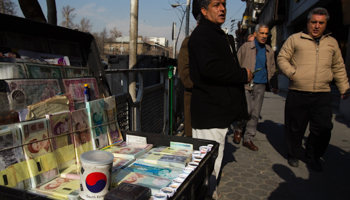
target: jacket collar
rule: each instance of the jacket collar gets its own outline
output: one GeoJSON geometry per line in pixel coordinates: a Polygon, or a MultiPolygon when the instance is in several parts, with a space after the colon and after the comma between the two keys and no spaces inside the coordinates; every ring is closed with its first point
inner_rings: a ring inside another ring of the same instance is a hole
{"type": "MultiPolygon", "coordinates": [[[[301,37],[307,38],[310,39],[314,40],[313,39],[308,33],[308,31],[306,27],[301,33],[301,37]]],[[[325,37],[329,36],[333,33],[331,32],[327,29],[324,30],[326,31],[324,31],[322,37],[321,35],[321,39],[323,37],[325,37]]]]}
{"type": "Polygon", "coordinates": [[[225,32],[221,29],[221,25],[220,27],[219,25],[215,24],[207,19],[203,16],[202,17],[200,20],[199,25],[206,25],[212,28],[217,31],[221,34],[225,35],[225,32]]]}
{"type": "MultiPolygon", "coordinates": [[[[248,42],[250,44],[248,44],[250,49],[255,49],[256,48],[255,44],[255,40],[248,42]]],[[[268,53],[269,51],[269,49],[267,48],[265,48],[268,53]]],[[[265,46],[266,47],[267,47],[266,43],[265,46]]]]}

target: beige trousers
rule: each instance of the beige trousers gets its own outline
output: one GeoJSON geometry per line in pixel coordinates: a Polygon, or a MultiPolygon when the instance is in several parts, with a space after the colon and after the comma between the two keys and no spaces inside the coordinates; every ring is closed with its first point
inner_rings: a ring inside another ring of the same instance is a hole
{"type": "Polygon", "coordinates": [[[228,128],[218,129],[220,128],[216,128],[212,129],[192,129],[192,132],[193,138],[204,139],[208,140],[212,140],[218,142],[219,144],[218,156],[216,160],[215,159],[214,169],[214,173],[216,177],[216,179],[218,179],[219,173],[220,171],[223,158],[225,143],[225,138],[228,131],[228,128]]]}

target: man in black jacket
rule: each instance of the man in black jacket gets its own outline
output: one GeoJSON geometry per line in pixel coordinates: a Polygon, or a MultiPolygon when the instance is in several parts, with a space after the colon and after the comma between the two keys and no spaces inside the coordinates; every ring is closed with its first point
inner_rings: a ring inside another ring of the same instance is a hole
{"type": "Polygon", "coordinates": [[[250,82],[253,77],[251,71],[240,67],[235,55],[233,53],[234,44],[230,43],[228,38],[220,26],[225,22],[226,10],[226,0],[202,0],[201,7],[201,12],[202,16],[199,24],[192,33],[188,43],[189,53],[189,61],[190,77],[194,84],[192,91],[191,108],[191,123],[193,130],[193,137],[203,139],[214,140],[220,144],[219,149],[218,156],[215,162],[214,171],[217,180],[220,171],[225,142],[225,137],[229,126],[235,121],[248,118],[247,107],[244,89],[244,83],[250,82]]]}

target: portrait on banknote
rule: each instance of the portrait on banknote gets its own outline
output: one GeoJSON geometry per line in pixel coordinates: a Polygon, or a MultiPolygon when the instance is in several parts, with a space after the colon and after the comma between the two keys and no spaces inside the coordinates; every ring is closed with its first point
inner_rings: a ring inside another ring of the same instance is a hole
{"type": "MultiPolygon", "coordinates": [[[[47,119],[38,119],[40,120],[35,120],[27,122],[21,123],[20,126],[22,134],[23,142],[24,146],[23,147],[26,159],[26,160],[30,160],[38,157],[46,155],[53,152],[51,142],[49,138],[49,131],[47,125],[47,119]]],[[[33,186],[37,186],[47,182],[55,178],[58,174],[58,169],[56,166],[54,169],[44,172],[40,174],[32,174],[33,186]]],[[[29,164],[28,170],[33,173],[37,170],[32,168],[29,164]]]]}
{"type": "Polygon", "coordinates": [[[90,88],[89,89],[90,95],[90,99],[93,100],[98,99],[99,97],[99,95],[97,83],[95,78],[77,78],[75,79],[62,79],[65,89],[66,92],[71,94],[73,99],[76,101],[84,101],[84,86],[85,84],[89,84],[90,88]]]}
{"type": "Polygon", "coordinates": [[[33,79],[27,80],[24,79],[20,80],[6,80],[6,84],[8,85],[8,89],[7,93],[10,106],[10,109],[13,110],[19,111],[26,108],[28,106],[39,102],[55,96],[61,92],[58,82],[58,80],[52,79],[33,79]]]}

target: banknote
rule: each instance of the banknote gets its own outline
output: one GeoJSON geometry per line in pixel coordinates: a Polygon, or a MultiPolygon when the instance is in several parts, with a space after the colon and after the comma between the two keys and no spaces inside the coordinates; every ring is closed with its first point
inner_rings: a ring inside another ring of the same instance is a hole
{"type": "Polygon", "coordinates": [[[170,143],[170,147],[178,149],[185,149],[189,151],[192,151],[193,149],[193,144],[186,143],[176,142],[171,141],[170,143]]]}
{"type": "Polygon", "coordinates": [[[94,149],[100,149],[108,145],[107,129],[107,125],[101,125],[107,123],[107,118],[106,113],[104,109],[104,100],[102,99],[99,99],[87,102],[86,101],[86,106],[88,114],[89,120],[89,122],[91,126],[91,133],[94,149]]]}
{"type": "Polygon", "coordinates": [[[117,114],[115,98],[116,97],[112,96],[110,97],[104,98],[104,107],[106,111],[107,115],[108,123],[109,123],[107,127],[108,134],[109,144],[112,144],[118,141],[123,140],[122,135],[120,131],[119,125],[117,119],[117,114]]]}
{"type": "Polygon", "coordinates": [[[67,168],[71,165],[75,163],[75,155],[71,153],[74,151],[74,146],[73,142],[74,138],[73,134],[64,135],[72,131],[71,114],[70,110],[56,113],[49,114],[45,115],[48,120],[49,128],[49,135],[54,138],[51,139],[53,149],[57,162],[59,170],[61,171],[67,168]],[[53,137],[59,135],[63,136],[58,137],[53,137]]]}
{"type": "Polygon", "coordinates": [[[147,153],[138,158],[137,162],[142,164],[146,164],[148,163],[163,166],[169,167],[173,167],[184,168],[188,162],[189,160],[188,156],[181,156],[164,154],[156,153],[147,153]]]}
{"type": "Polygon", "coordinates": [[[116,146],[123,147],[130,147],[135,148],[146,149],[144,150],[149,151],[151,148],[152,150],[153,144],[147,144],[129,143],[129,145],[126,141],[122,141],[118,143],[117,142],[116,146]]]}
{"type": "Polygon", "coordinates": [[[70,93],[75,101],[83,101],[84,99],[84,84],[89,84],[90,88],[90,96],[91,100],[94,100],[99,98],[99,95],[97,83],[95,78],[80,78],[76,79],[63,79],[62,78],[66,93],[70,93]]]}
{"type": "Polygon", "coordinates": [[[62,92],[59,86],[58,80],[54,79],[29,79],[27,80],[23,79],[21,80],[6,80],[7,86],[7,92],[8,100],[10,105],[10,109],[13,110],[19,111],[25,108],[29,105],[31,105],[50,98],[62,92]]]}
{"type": "Polygon", "coordinates": [[[91,134],[89,129],[91,126],[89,120],[88,113],[86,108],[81,109],[70,112],[72,113],[72,129],[74,133],[74,144],[76,156],[76,162],[80,164],[80,155],[86,151],[92,150],[92,146],[90,149],[89,147],[91,146],[87,143],[91,142],[91,134]]]}
{"type": "Polygon", "coordinates": [[[26,78],[26,75],[25,70],[23,64],[13,63],[9,62],[11,63],[0,63],[0,79],[9,79],[22,78],[26,78]]]}
{"type": "MultiPolygon", "coordinates": [[[[36,158],[50,155],[54,155],[49,153],[53,153],[51,142],[49,138],[48,123],[47,119],[42,119],[19,123],[18,125],[21,131],[24,152],[26,160],[29,161],[36,158]]],[[[28,164],[28,169],[30,174],[32,178],[31,179],[32,187],[36,187],[40,185],[48,182],[52,180],[58,176],[58,170],[57,166],[56,159],[52,159],[49,164],[49,166],[45,166],[44,159],[36,160],[37,164],[33,165],[28,164]]]]}
{"type": "Polygon", "coordinates": [[[163,178],[155,176],[147,175],[139,173],[132,172],[127,170],[122,170],[116,174],[112,176],[112,186],[115,186],[120,183],[123,182],[139,185],[143,186],[148,187],[152,190],[152,194],[158,191],[158,194],[161,188],[166,187],[171,183],[170,179],[163,178]]]}
{"type": "Polygon", "coordinates": [[[49,65],[31,64],[26,63],[25,65],[26,65],[28,73],[29,78],[51,78],[55,79],[59,78],[63,78],[62,73],[62,67],[58,66],[49,65]]]}
{"type": "Polygon", "coordinates": [[[102,150],[110,152],[116,157],[120,157],[128,159],[135,159],[139,157],[146,152],[145,149],[136,148],[128,147],[124,147],[112,146],[108,148],[102,150]]]}
{"type": "Polygon", "coordinates": [[[0,112],[0,125],[8,124],[17,122],[20,120],[16,120],[15,113],[16,115],[16,112],[10,110],[10,106],[7,94],[8,88],[8,86],[5,80],[0,80],[0,103],[1,107],[0,112]]]}
{"type": "Polygon", "coordinates": [[[79,78],[89,76],[89,72],[88,68],[72,67],[64,67],[65,69],[67,79],[68,78],[79,78]]]}
{"type": "Polygon", "coordinates": [[[118,170],[127,166],[133,162],[134,162],[134,159],[127,159],[119,157],[114,157],[112,167],[113,165],[112,172],[113,173],[114,173],[118,171],[118,170]]]}
{"type": "Polygon", "coordinates": [[[126,170],[138,173],[143,174],[161,177],[161,178],[174,179],[178,177],[178,175],[183,173],[183,170],[180,168],[176,168],[164,167],[157,165],[147,164],[133,163],[133,164],[125,168],[125,170],[126,170]]]}
{"type": "Polygon", "coordinates": [[[169,147],[165,147],[161,146],[163,147],[159,147],[151,149],[150,152],[155,153],[166,154],[171,155],[186,156],[188,157],[192,155],[192,150],[176,148],[169,147]]]}
{"type": "Polygon", "coordinates": [[[59,177],[55,179],[36,188],[32,189],[32,190],[43,194],[48,195],[49,198],[60,199],[79,199],[79,186],[80,180],[59,177]]]}
{"type": "Polygon", "coordinates": [[[64,94],[60,95],[55,96],[35,104],[27,106],[28,109],[27,114],[25,120],[32,120],[37,119],[44,118],[46,114],[48,114],[65,111],[74,110],[74,103],[72,99],[70,98],[69,94],[64,94]]]}
{"type": "MultiPolygon", "coordinates": [[[[17,127],[13,127],[4,130],[0,130],[0,171],[10,168],[14,169],[14,164],[19,163],[26,160],[25,159],[25,158],[22,146],[5,150],[4,149],[20,145],[22,144],[22,139],[20,133],[20,129],[17,127]]],[[[30,188],[30,179],[27,179],[23,181],[19,181],[14,187],[20,189],[26,189],[30,188]]],[[[9,181],[8,183],[3,186],[13,187],[13,185],[9,185],[9,181]]],[[[23,170],[28,170],[26,169],[20,169],[23,170]]],[[[5,175],[3,175],[3,179],[5,175]]]]}

